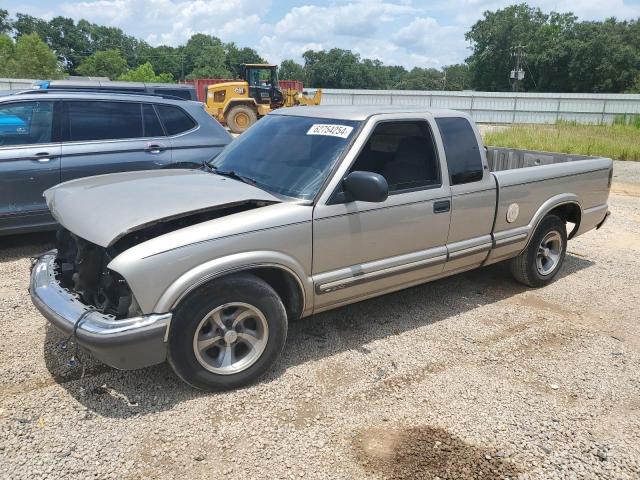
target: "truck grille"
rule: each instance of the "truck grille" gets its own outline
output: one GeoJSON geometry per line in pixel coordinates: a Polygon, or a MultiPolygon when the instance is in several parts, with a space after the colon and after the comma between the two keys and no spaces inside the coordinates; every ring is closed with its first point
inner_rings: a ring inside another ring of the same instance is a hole
{"type": "Polygon", "coordinates": [[[107,265],[111,260],[108,250],[79,237],[61,227],[56,234],[57,255],[55,260],[57,280],[64,288],[77,295],[80,300],[87,305],[98,310],[103,313],[112,315],[119,319],[129,316],[133,301],[132,293],[127,283],[121,275],[108,269],[107,265]]]}

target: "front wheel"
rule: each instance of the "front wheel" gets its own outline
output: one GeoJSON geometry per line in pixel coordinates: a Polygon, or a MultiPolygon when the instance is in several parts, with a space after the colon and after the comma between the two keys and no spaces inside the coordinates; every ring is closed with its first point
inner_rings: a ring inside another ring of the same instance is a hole
{"type": "Polygon", "coordinates": [[[180,304],[172,317],[169,339],[169,362],[177,375],[194,387],[207,390],[221,390],[239,387],[255,380],[265,373],[275,362],[284,347],[287,331],[287,319],[285,307],[276,292],[265,282],[256,276],[248,274],[239,274],[218,279],[202,287],[180,304]]]}
{"type": "Polygon", "coordinates": [[[548,215],[541,222],[535,232],[527,248],[518,256],[510,260],[511,272],[517,281],[531,287],[541,287],[551,283],[563,264],[567,248],[567,241],[566,226],[560,218],[554,215],[548,215]]]}
{"type": "Polygon", "coordinates": [[[238,105],[231,108],[225,116],[225,122],[232,132],[239,134],[243,132],[257,121],[257,115],[254,109],[246,105],[238,105]]]}

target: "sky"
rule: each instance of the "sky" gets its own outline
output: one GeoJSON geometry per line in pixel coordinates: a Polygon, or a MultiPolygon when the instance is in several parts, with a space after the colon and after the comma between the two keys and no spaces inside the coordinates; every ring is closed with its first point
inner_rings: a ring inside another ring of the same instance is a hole
{"type": "MultiPolygon", "coordinates": [[[[254,48],[269,62],[278,63],[289,57],[301,63],[301,54],[308,49],[318,50],[336,47],[355,51],[365,58],[377,58],[390,65],[402,65],[406,67],[437,67],[462,62],[469,54],[468,44],[464,39],[464,34],[474,22],[481,18],[484,11],[499,9],[514,2],[498,0],[188,0],[0,0],[0,7],[8,10],[12,15],[21,12],[48,19],[59,15],[120,28],[128,34],[145,40],[152,45],[166,44],[176,46],[184,43],[193,33],[205,33],[217,36],[224,41],[254,48]]],[[[640,0],[529,0],[529,5],[540,7],[544,11],[574,12],[581,20],[599,20],[613,16],[619,19],[640,18],[640,0]]]]}

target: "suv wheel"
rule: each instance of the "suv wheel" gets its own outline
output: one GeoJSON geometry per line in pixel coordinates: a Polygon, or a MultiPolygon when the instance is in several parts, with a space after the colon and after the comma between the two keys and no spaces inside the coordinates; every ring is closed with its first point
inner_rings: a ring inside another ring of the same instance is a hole
{"type": "Polygon", "coordinates": [[[174,313],[169,334],[169,362],[176,373],[186,382],[197,388],[209,390],[222,390],[238,387],[254,381],[262,375],[275,363],[285,344],[287,329],[287,319],[285,307],[276,292],[265,282],[256,276],[248,274],[238,274],[216,280],[202,287],[180,304],[174,313]]]}
{"type": "Polygon", "coordinates": [[[531,287],[540,287],[549,284],[557,274],[563,263],[566,254],[567,244],[566,226],[560,218],[554,215],[548,215],[541,222],[535,232],[527,248],[518,256],[510,260],[511,272],[517,281],[531,287]]]}
{"type": "Polygon", "coordinates": [[[257,116],[255,110],[246,105],[238,105],[231,108],[224,118],[228,126],[233,133],[242,133],[257,121],[257,116]]]}

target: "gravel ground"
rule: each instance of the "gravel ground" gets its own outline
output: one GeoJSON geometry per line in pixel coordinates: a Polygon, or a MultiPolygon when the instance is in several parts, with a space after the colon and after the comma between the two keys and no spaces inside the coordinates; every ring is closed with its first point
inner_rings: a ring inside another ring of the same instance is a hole
{"type": "Polygon", "coordinates": [[[222,394],[203,394],[181,383],[166,365],[130,372],[115,371],[84,356],[85,374],[67,365],[71,353],[60,348],[61,335],[49,327],[30,302],[26,291],[30,256],[51,246],[49,234],[0,239],[0,427],[0,478],[237,478],[482,478],[575,478],[610,479],[640,478],[640,255],[640,163],[616,164],[616,185],[610,200],[613,216],[604,228],[572,241],[562,275],[553,285],[536,291],[514,284],[504,266],[497,265],[386,296],[306,319],[291,325],[286,351],[274,371],[258,385],[222,394]]]}

